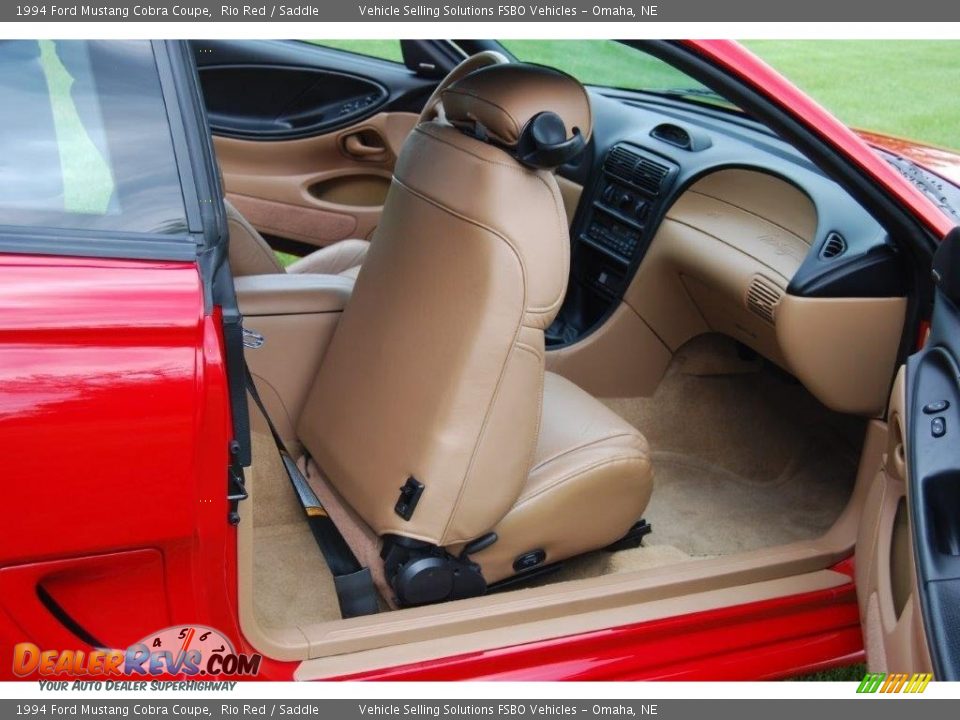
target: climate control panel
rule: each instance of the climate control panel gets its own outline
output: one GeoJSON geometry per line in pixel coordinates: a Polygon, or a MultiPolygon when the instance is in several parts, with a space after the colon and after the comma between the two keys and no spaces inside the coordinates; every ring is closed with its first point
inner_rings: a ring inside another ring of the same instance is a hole
{"type": "Polygon", "coordinates": [[[591,177],[588,193],[583,199],[572,232],[571,276],[565,301],[557,317],[545,333],[547,346],[553,348],[573,343],[615,307],[624,294],[656,229],[655,224],[663,213],[663,205],[668,202],[680,171],[679,165],[664,157],[628,143],[619,143],[609,150],[591,177]]]}
{"type": "Polygon", "coordinates": [[[678,171],[677,167],[667,160],[628,145],[622,144],[616,146],[607,154],[594,193],[593,201],[580,236],[581,242],[593,247],[625,265],[631,264],[641,247],[648,223],[658,203],[663,200],[678,171]]]}
{"type": "Polygon", "coordinates": [[[643,222],[649,210],[651,200],[623,184],[609,178],[601,194],[601,202],[603,207],[613,209],[639,222],[643,222]]]}

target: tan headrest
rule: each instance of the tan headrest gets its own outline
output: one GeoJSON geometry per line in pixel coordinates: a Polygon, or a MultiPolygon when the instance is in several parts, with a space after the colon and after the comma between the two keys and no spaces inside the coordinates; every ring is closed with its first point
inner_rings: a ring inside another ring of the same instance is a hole
{"type": "Polygon", "coordinates": [[[573,129],[578,128],[585,142],[589,140],[592,129],[592,120],[589,100],[585,88],[575,78],[550,68],[522,63],[509,63],[485,67],[471,73],[453,84],[442,93],[442,103],[447,120],[457,127],[474,129],[477,124],[495,141],[508,147],[516,147],[522,130],[530,119],[544,111],[553,112],[563,120],[568,138],[573,136],[573,129]]]}

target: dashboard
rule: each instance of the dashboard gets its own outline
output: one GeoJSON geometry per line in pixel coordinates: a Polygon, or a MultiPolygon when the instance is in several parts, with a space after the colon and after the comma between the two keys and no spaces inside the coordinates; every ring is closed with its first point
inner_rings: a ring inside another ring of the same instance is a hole
{"type": "MultiPolygon", "coordinates": [[[[721,110],[638,96],[612,96],[591,90],[594,118],[594,138],[577,165],[561,167],[560,174],[584,188],[571,228],[571,276],[565,303],[546,335],[548,348],[561,364],[598,336],[594,344],[638,346],[611,340],[625,312],[634,314],[651,339],[648,357],[667,357],[698,333],[718,332],[731,336],[797,376],[822,401],[838,410],[870,414],[882,411],[899,344],[905,310],[905,273],[902,257],[882,226],[842,189],[792,147],[748,119],[721,110]],[[864,379],[864,362],[878,371],[864,379]]],[[[649,388],[594,387],[601,395],[649,388]]]]}

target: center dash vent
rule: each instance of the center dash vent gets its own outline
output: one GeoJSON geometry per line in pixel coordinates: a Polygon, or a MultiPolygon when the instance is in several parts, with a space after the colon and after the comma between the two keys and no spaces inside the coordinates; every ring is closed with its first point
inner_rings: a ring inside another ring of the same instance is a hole
{"type": "Polygon", "coordinates": [[[661,141],[692,152],[698,152],[712,147],[712,139],[704,132],[698,129],[691,130],[685,127],[672,123],[661,123],[651,130],[650,135],[661,141]]]}
{"type": "Polygon", "coordinates": [[[664,181],[667,177],[670,171],[669,167],[634,153],[622,146],[617,146],[610,151],[604,164],[604,168],[607,173],[629,182],[653,196],[659,195],[664,181]]]}
{"type": "Polygon", "coordinates": [[[677,125],[667,123],[663,123],[654,128],[650,134],[656,138],[680,148],[691,149],[691,141],[690,134],[683,128],[677,125]]]}
{"type": "Polygon", "coordinates": [[[775,318],[775,310],[782,297],[781,289],[767,279],[761,276],[756,276],[752,279],[746,298],[749,310],[773,325],[775,318]]]}
{"type": "Polygon", "coordinates": [[[831,232],[828,235],[820,251],[819,255],[821,259],[828,260],[838,257],[846,252],[847,244],[843,236],[836,232],[831,232]]]}

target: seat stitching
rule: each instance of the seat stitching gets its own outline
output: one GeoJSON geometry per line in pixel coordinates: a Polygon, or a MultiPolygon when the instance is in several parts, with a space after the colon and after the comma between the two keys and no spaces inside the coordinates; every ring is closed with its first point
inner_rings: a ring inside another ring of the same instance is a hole
{"type": "MultiPolygon", "coordinates": [[[[512,124],[514,134],[519,136],[520,132],[519,123],[507,109],[489,99],[476,94],[476,93],[467,91],[461,88],[455,89],[447,89],[443,94],[459,95],[471,98],[482,103],[490,106],[502,112],[512,124]]],[[[499,133],[492,133],[504,140],[499,133]]],[[[489,131],[491,128],[485,128],[489,131]]]]}
{"type": "MultiPolygon", "coordinates": [[[[541,355],[540,351],[536,348],[519,341],[517,341],[516,346],[520,349],[524,350],[532,354],[539,359],[540,355],[541,355]]],[[[532,329],[536,330],[536,328],[527,328],[532,329]]]]}
{"type": "MultiPolygon", "coordinates": [[[[566,217],[559,194],[559,190],[556,186],[552,187],[539,172],[530,172],[513,164],[490,159],[452,142],[428,130],[425,124],[417,126],[415,130],[430,138],[455,150],[469,155],[482,162],[504,168],[523,177],[533,176],[547,189],[554,203],[555,216],[561,236],[568,233],[560,219],[566,217]]],[[[556,299],[545,306],[536,306],[525,309],[527,314],[538,315],[546,315],[555,310],[563,301],[565,292],[561,292],[556,299]]],[[[490,227],[475,222],[478,226],[483,227],[506,239],[502,234],[490,227]]],[[[394,174],[394,179],[409,188],[409,187],[394,174]]],[[[526,270],[521,256],[520,260],[526,276],[526,270]]],[[[459,217],[463,217],[451,209],[452,213],[459,217]]],[[[569,243],[565,243],[564,247],[569,249],[569,243]]]]}
{"type": "MultiPolygon", "coordinates": [[[[487,406],[477,439],[474,445],[450,514],[439,536],[438,544],[443,545],[451,523],[458,513],[470,474],[487,428],[492,409],[499,395],[505,372],[518,341],[520,330],[523,326],[523,313],[521,311],[510,346],[501,364],[497,380],[487,406]]],[[[496,231],[460,214],[456,211],[410,187],[395,176],[394,181],[407,192],[433,205],[442,211],[459,218],[466,222],[482,229],[501,239],[513,252],[522,271],[523,285],[523,301],[526,306],[526,274],[520,254],[509,239],[496,231]]]]}
{"type": "Polygon", "coordinates": [[[492,234],[504,241],[510,248],[515,256],[521,268],[524,279],[524,300],[526,297],[526,273],[522,257],[513,242],[506,236],[495,229],[462,214],[423,192],[410,186],[400,179],[395,177],[394,182],[411,194],[433,205],[443,211],[492,234]]]}
{"type": "Polygon", "coordinates": [[[519,326],[514,335],[514,339],[501,366],[493,392],[485,410],[482,424],[472,451],[455,501],[440,537],[440,546],[450,544],[447,540],[447,535],[451,524],[457,515],[479,451],[488,428],[491,415],[494,407],[500,396],[500,392],[506,370],[514,353],[518,346],[517,341],[519,334],[519,326]]]}
{"type": "MultiPolygon", "coordinates": [[[[469,148],[456,144],[429,129],[429,124],[421,124],[414,130],[454,149],[474,157],[483,162],[501,167],[520,175],[537,174],[517,166],[516,162],[510,163],[496,160],[477,153],[469,148]]],[[[485,145],[480,141],[474,141],[479,143],[484,147],[491,147],[493,146],[485,145]]]]}
{"type": "Polygon", "coordinates": [[[585,474],[612,464],[624,462],[644,462],[649,465],[649,457],[644,454],[628,455],[624,454],[599,461],[571,473],[558,479],[528,495],[521,495],[515,505],[511,509],[510,513],[517,509],[548,491],[585,474]]]}
{"type": "MultiPolygon", "coordinates": [[[[636,434],[631,432],[622,432],[596,439],[568,449],[554,455],[542,461],[532,468],[531,472],[540,469],[546,465],[575,452],[598,445],[605,442],[619,438],[636,437],[636,434]]],[[[649,455],[648,453],[638,448],[637,451],[649,455]]]]}

